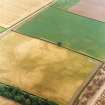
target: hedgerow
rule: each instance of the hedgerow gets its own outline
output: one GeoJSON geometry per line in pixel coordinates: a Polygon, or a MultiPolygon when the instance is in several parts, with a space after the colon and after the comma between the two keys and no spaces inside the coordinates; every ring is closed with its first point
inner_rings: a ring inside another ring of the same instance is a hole
{"type": "Polygon", "coordinates": [[[38,96],[33,95],[22,90],[16,87],[10,86],[4,84],[0,84],[0,96],[2,96],[9,99],[14,100],[16,102],[20,103],[22,105],[59,105],[55,103],[55,102],[47,100],[47,99],[42,98],[38,96]]]}

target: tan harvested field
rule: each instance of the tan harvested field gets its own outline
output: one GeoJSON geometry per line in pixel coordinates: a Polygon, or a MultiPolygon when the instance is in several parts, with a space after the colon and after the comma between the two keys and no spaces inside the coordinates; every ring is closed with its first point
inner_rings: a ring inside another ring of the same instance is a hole
{"type": "Polygon", "coordinates": [[[16,23],[22,19],[35,11],[39,10],[40,8],[50,3],[51,2],[53,1],[51,0],[0,0],[0,26],[7,28],[11,26],[16,23]]]}
{"type": "Polygon", "coordinates": [[[89,18],[95,19],[101,21],[105,22],[105,0],[81,0],[79,4],[76,5],[69,9],[69,11],[70,11],[77,14],[88,17],[89,18]]]}
{"type": "Polygon", "coordinates": [[[21,105],[13,101],[0,96],[0,105],[21,105]]]}
{"type": "Polygon", "coordinates": [[[59,104],[64,105],[68,104],[68,103],[75,92],[87,77],[99,64],[99,62],[78,54],[59,47],[49,43],[36,39],[25,36],[12,32],[10,32],[10,33],[1,39],[0,40],[0,82],[19,87],[22,89],[34,94],[37,95],[44,97],[59,103],[59,104]]]}

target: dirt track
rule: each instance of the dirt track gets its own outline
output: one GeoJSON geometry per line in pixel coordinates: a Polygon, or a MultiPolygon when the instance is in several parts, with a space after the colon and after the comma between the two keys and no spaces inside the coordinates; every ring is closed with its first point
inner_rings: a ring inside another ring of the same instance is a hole
{"type": "Polygon", "coordinates": [[[51,0],[0,0],[0,26],[5,27],[5,28],[9,27],[14,24],[16,23],[25,17],[34,12],[38,10],[44,6],[50,3],[51,2],[53,1],[51,0]]]}
{"type": "Polygon", "coordinates": [[[105,0],[81,0],[80,3],[79,3],[68,10],[70,11],[77,14],[88,17],[89,18],[95,19],[101,21],[105,22],[105,0]]]}

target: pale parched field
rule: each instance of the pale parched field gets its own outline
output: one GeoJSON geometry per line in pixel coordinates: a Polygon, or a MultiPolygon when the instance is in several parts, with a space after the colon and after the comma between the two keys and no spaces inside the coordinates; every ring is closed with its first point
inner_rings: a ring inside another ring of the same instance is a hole
{"type": "Polygon", "coordinates": [[[98,67],[99,63],[91,59],[73,52],[67,50],[59,47],[55,45],[36,39],[21,35],[14,32],[10,32],[9,34],[4,37],[0,39],[0,82],[19,87],[20,88],[33,94],[38,95],[42,97],[47,98],[56,102],[60,104],[61,105],[67,105],[75,92],[87,77],[90,73],[98,67]]]}
{"type": "Polygon", "coordinates": [[[101,21],[105,22],[105,0],[81,0],[80,3],[79,3],[68,10],[70,11],[77,14],[88,17],[89,18],[95,19],[101,21]]]}
{"type": "Polygon", "coordinates": [[[21,105],[13,101],[0,96],[0,105],[21,105]]]}
{"type": "Polygon", "coordinates": [[[40,8],[50,3],[51,2],[53,1],[51,0],[0,0],[0,26],[7,28],[16,23],[22,19],[35,11],[39,10],[40,8]]]}

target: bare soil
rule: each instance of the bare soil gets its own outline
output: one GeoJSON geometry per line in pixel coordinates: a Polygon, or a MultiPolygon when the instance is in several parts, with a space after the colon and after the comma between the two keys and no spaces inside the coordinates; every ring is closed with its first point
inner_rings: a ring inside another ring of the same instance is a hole
{"type": "Polygon", "coordinates": [[[76,5],[70,8],[69,7],[69,11],[73,12],[74,13],[78,14],[82,16],[86,16],[86,17],[90,18],[104,22],[105,22],[105,0],[81,0],[80,3],[79,3],[76,5]]]}

